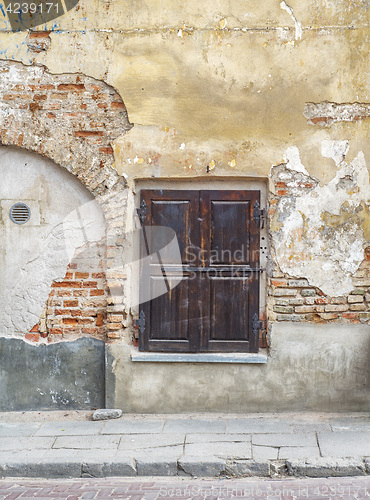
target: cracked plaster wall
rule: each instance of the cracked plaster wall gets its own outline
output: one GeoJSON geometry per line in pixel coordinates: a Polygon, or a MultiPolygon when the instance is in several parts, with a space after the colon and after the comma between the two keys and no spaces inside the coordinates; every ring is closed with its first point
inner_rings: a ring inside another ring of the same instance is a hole
{"type": "Polygon", "coordinates": [[[279,167],[273,167],[271,173],[275,183],[285,184],[289,191],[279,199],[271,226],[272,230],[272,247],[276,261],[282,272],[294,276],[307,278],[310,285],[320,288],[325,295],[338,296],[348,295],[353,289],[353,277],[364,258],[364,249],[368,246],[370,235],[368,230],[370,219],[369,213],[370,193],[369,174],[363,153],[359,152],[351,163],[347,163],[345,158],[350,146],[347,141],[322,141],[321,148],[322,157],[331,158],[335,163],[338,173],[326,184],[321,186],[316,180],[311,178],[307,170],[301,163],[298,148],[292,147],[287,150],[284,158],[286,163],[279,167]],[[312,189],[302,189],[302,185],[310,185],[312,189]],[[297,174],[292,178],[291,173],[297,174]]]}
{"type": "MultiPolygon", "coordinates": [[[[46,27],[51,31],[44,44],[31,44],[27,32],[11,33],[4,17],[0,23],[0,58],[19,61],[26,65],[43,64],[52,74],[78,73],[103,80],[116,89],[125,102],[129,118],[136,125],[115,140],[115,170],[134,187],[136,179],[155,178],[169,179],[216,178],[267,178],[272,165],[284,164],[284,152],[295,144],[299,149],[300,163],[306,166],[307,172],[301,172],[316,180],[315,192],[320,201],[326,192],[338,192],[342,207],[348,202],[350,207],[367,200],[367,183],[360,187],[360,193],[350,194],[343,188],[338,189],[338,167],[329,155],[321,155],[322,141],[348,141],[350,148],[346,156],[347,168],[365,180],[365,162],[370,153],[369,120],[329,121],[326,127],[313,127],[307,120],[307,103],[361,103],[366,107],[370,101],[368,72],[369,10],[366,1],[311,0],[307,2],[270,0],[262,3],[220,0],[216,5],[209,0],[201,5],[196,2],[140,1],[130,4],[124,1],[81,0],[78,7],[46,27]]],[[[337,267],[340,277],[346,276],[345,289],[349,288],[349,276],[358,265],[365,238],[361,224],[348,225],[348,239],[342,242],[343,225],[335,224],[330,208],[321,201],[317,208],[308,194],[296,193],[297,205],[304,214],[313,211],[306,221],[313,235],[318,229],[319,207],[331,215],[332,239],[325,251],[330,263],[340,261],[347,250],[352,250],[337,267]],[[345,247],[338,249],[337,240],[345,247]]],[[[303,270],[285,262],[286,244],[290,237],[287,225],[272,227],[278,262],[290,272],[306,272],[310,279],[317,279],[310,263],[303,270]]],[[[329,291],[330,271],[319,283],[329,291]]],[[[321,248],[317,246],[306,254],[315,258],[321,248]]]]}

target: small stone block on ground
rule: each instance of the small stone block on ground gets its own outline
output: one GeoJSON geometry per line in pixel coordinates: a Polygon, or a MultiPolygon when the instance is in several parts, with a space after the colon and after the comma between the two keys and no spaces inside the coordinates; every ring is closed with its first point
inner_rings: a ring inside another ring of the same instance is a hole
{"type": "Polygon", "coordinates": [[[92,418],[93,421],[105,420],[116,419],[121,417],[123,412],[119,409],[99,409],[94,411],[92,418]]]}

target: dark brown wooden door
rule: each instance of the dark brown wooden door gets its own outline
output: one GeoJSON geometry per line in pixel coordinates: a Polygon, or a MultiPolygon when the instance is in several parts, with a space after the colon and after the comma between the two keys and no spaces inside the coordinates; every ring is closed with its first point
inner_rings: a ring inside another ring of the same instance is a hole
{"type": "MultiPolygon", "coordinates": [[[[139,286],[148,288],[156,295],[156,287],[163,286],[163,276],[169,291],[142,304],[140,308],[145,313],[145,328],[139,338],[139,350],[182,352],[258,352],[258,331],[253,326],[253,317],[259,314],[259,224],[253,220],[253,205],[260,200],[260,191],[181,191],[143,190],[140,197],[146,203],[146,213],[143,222],[143,229],[155,226],[169,227],[175,231],[180,247],[181,265],[174,263],[169,259],[160,262],[154,261],[150,268],[149,278],[139,286]],[[179,281],[182,272],[183,279],[172,289],[171,283],[179,281]]],[[[142,244],[142,258],[148,254],[142,244]]]]}

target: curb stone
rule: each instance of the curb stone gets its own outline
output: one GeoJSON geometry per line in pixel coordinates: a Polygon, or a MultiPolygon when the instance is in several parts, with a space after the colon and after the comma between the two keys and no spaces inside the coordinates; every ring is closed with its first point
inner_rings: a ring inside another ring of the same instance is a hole
{"type": "Polygon", "coordinates": [[[185,474],[184,475],[196,477],[219,477],[221,473],[225,472],[226,466],[226,462],[224,459],[213,457],[203,459],[199,459],[199,457],[194,457],[194,459],[189,458],[185,458],[178,460],[179,474],[180,475],[182,470],[185,474]]]}
{"type": "Polygon", "coordinates": [[[228,462],[225,470],[226,474],[235,477],[249,477],[253,476],[266,477],[271,477],[270,464],[267,462],[256,462],[253,460],[233,460],[228,462]]]}
{"type": "Polygon", "coordinates": [[[88,478],[148,476],[159,476],[174,477],[178,476],[197,477],[219,477],[228,476],[236,478],[249,477],[283,477],[288,475],[292,477],[310,477],[315,478],[330,477],[367,476],[370,472],[370,457],[365,460],[358,458],[327,458],[307,459],[255,461],[251,459],[226,460],[216,457],[210,457],[203,459],[199,457],[169,458],[164,460],[157,456],[150,457],[144,456],[128,457],[118,457],[98,462],[98,457],[87,461],[84,457],[78,458],[74,457],[69,459],[53,458],[18,459],[20,460],[9,459],[0,465],[0,478],[16,477],[33,478],[88,478]]]}
{"type": "Polygon", "coordinates": [[[302,460],[287,460],[286,463],[289,475],[294,476],[304,476],[317,478],[324,477],[358,476],[366,475],[365,461],[358,458],[323,458],[321,457],[316,459],[302,460]]]}

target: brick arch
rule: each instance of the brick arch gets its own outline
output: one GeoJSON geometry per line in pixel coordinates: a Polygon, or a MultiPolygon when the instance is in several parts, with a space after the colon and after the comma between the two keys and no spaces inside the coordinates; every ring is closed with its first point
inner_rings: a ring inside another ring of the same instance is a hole
{"type": "Polygon", "coordinates": [[[124,181],[112,167],[114,162],[113,150],[111,146],[112,141],[126,132],[131,128],[125,106],[121,98],[114,89],[102,81],[80,74],[51,74],[43,66],[26,66],[18,62],[0,61],[0,144],[19,146],[46,156],[78,177],[85,186],[96,196],[104,193],[115,186],[124,185],[124,181]]]}
{"type": "Polygon", "coordinates": [[[132,128],[124,103],[115,90],[104,82],[81,74],[52,74],[42,66],[26,66],[19,62],[7,61],[0,61],[0,145],[20,147],[47,157],[76,176],[101,204],[107,222],[107,253],[105,278],[107,287],[111,292],[107,299],[106,318],[108,339],[121,339],[125,314],[123,292],[125,277],[122,265],[124,218],[126,207],[126,198],[123,193],[127,182],[113,169],[114,157],[112,142],[132,128]]]}

